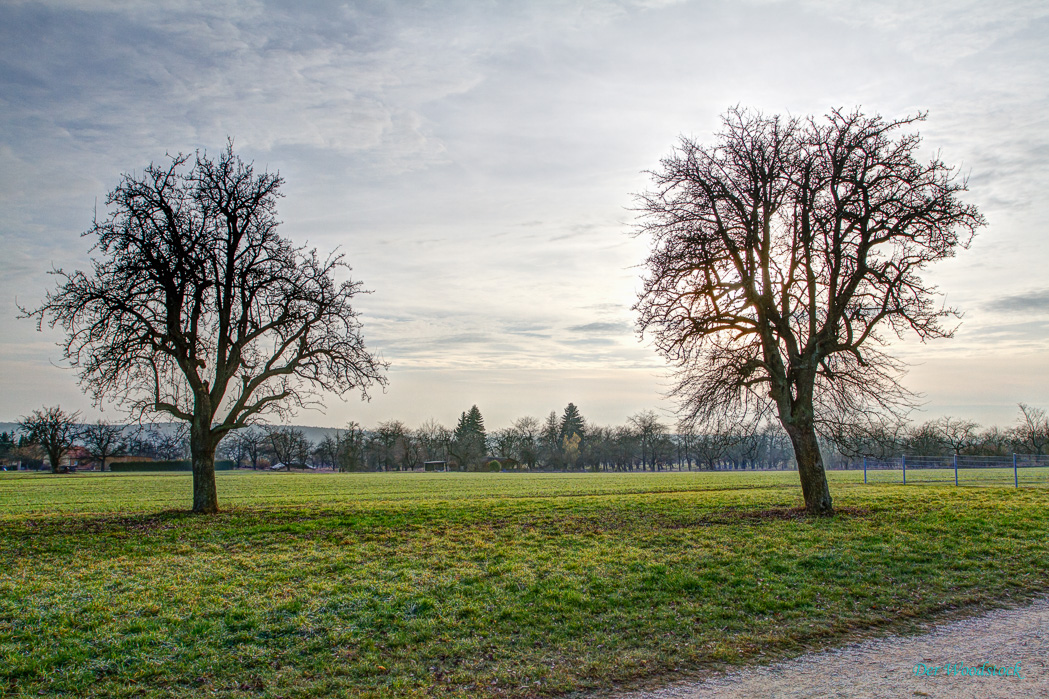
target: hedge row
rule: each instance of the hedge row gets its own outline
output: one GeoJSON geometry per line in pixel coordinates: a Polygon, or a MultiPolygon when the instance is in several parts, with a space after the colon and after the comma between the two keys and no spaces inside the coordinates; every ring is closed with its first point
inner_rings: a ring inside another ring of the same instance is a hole
{"type": "MultiPolygon", "coordinates": [[[[109,464],[109,468],[114,472],[188,472],[192,470],[192,462],[188,460],[170,460],[168,461],[128,461],[109,464]]],[[[215,461],[215,470],[232,470],[236,467],[232,460],[215,461]]]]}

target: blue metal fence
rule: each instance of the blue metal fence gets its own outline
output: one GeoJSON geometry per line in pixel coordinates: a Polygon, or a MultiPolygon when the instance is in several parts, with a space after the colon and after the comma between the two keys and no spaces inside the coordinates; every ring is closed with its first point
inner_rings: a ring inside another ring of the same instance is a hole
{"type": "Polygon", "coordinates": [[[864,483],[952,483],[956,485],[980,485],[1049,486],[1049,455],[1036,455],[1015,454],[1008,456],[928,456],[902,455],[896,458],[883,460],[868,458],[863,458],[864,483]]]}

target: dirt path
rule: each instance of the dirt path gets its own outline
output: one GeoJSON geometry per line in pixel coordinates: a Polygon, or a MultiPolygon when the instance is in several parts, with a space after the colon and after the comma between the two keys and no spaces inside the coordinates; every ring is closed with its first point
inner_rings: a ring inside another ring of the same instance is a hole
{"type": "Polygon", "coordinates": [[[659,690],[622,694],[619,699],[738,699],[767,696],[788,699],[839,697],[854,699],[873,699],[907,697],[928,697],[950,699],[991,699],[1049,698],[1049,598],[1041,598],[1029,606],[992,612],[978,617],[944,623],[916,636],[892,636],[860,642],[837,650],[809,654],[790,661],[739,670],[694,683],[678,683],[659,690]],[[1008,673],[1009,668],[1019,668],[1019,676],[1009,674],[980,676],[975,674],[987,664],[1008,673]]]}

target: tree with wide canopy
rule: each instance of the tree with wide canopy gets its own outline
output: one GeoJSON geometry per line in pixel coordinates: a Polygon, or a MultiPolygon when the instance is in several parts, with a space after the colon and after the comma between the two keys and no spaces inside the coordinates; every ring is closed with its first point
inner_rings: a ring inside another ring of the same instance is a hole
{"type": "Polygon", "coordinates": [[[817,435],[835,426],[905,409],[914,397],[899,383],[903,366],[883,349],[889,334],[914,333],[923,340],[950,336],[954,330],[941,322],[956,312],[939,304],[937,289],[921,277],[928,264],[953,256],[985,221],[975,207],[958,200],[967,183],[937,157],[919,163],[919,135],[899,132],[924,119],[923,115],[894,120],[835,109],[822,119],[770,116],[734,107],[723,118],[723,129],[711,147],[685,138],[652,176],[655,189],[639,196],[639,234],[649,236],[652,246],[638,303],[640,329],[678,369],[673,394],[681,400],[684,416],[699,428],[774,410],[793,444],[806,507],[812,514],[830,513],[833,508],[817,435]]]}
{"type": "Polygon", "coordinates": [[[163,165],[152,164],[140,175],[126,174],[108,197],[109,217],[96,223],[83,235],[94,238],[96,256],[89,271],[55,271],[61,282],[39,308],[22,312],[66,331],[64,354],[96,401],[119,397],[137,418],[160,413],[189,425],[193,478],[193,511],[210,513],[218,510],[214,464],[216,447],[226,435],[271,413],[280,416],[311,403],[317,390],[340,394],[385,384],[384,363],[365,348],[358,316],[350,301],[362,290],[359,282],[335,279],[349,270],[341,255],[318,256],[316,251],[298,247],[277,233],[276,203],[283,181],[277,174],[260,173],[234,154],[232,140],[218,157],[176,155],[163,165]]]}

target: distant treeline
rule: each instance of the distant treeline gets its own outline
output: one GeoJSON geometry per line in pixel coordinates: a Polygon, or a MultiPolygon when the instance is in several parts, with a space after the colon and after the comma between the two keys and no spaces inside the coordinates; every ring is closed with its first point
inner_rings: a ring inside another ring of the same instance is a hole
{"type": "MultiPolygon", "coordinates": [[[[428,462],[456,470],[571,470],[616,471],[683,469],[794,469],[793,448],[779,424],[768,420],[744,422],[725,429],[699,430],[684,424],[672,425],[653,411],[644,411],[630,417],[624,426],[591,425],[571,402],[560,415],[553,411],[543,421],[532,417],[518,418],[509,427],[488,432],[477,405],[462,413],[454,429],[430,420],[414,430],[399,421],[384,421],[369,431],[353,422],[313,443],[296,427],[254,427],[238,431],[223,443],[224,456],[243,466],[259,467],[272,462],[301,463],[344,471],[416,470],[428,462]]],[[[821,445],[827,467],[843,467],[864,457],[885,458],[906,453],[923,456],[958,455],[1006,456],[1011,453],[1043,454],[1049,447],[1049,422],[1044,411],[1021,403],[1019,420],[1012,428],[981,428],[976,422],[946,417],[916,425],[889,420],[829,427],[821,445]]]]}
{"type": "MultiPolygon", "coordinates": [[[[621,471],[683,469],[794,469],[793,448],[778,422],[752,420],[717,429],[700,429],[681,423],[673,425],[652,410],[632,415],[623,426],[591,425],[572,402],[559,415],[553,411],[543,420],[523,416],[505,428],[488,431],[477,405],[462,413],[453,429],[431,419],[413,430],[400,421],[385,421],[368,430],[353,421],[342,429],[313,431],[325,435],[315,441],[300,427],[256,425],[233,432],[220,444],[221,460],[216,468],[322,468],[345,471],[445,470],[558,470],[621,471]]],[[[1020,413],[1014,426],[982,428],[978,423],[949,416],[915,425],[902,421],[881,420],[827,427],[822,442],[825,464],[831,468],[842,467],[866,457],[886,460],[906,453],[920,456],[1042,454],[1049,450],[1049,421],[1044,410],[1020,403],[1020,413]]],[[[120,458],[106,464],[115,471],[190,470],[188,442],[185,427],[169,424],[166,429],[117,427],[119,438],[108,456],[120,458]]],[[[40,450],[20,434],[0,432],[0,459],[18,458],[22,464],[44,463],[40,450]]],[[[83,448],[72,450],[81,466],[90,464],[96,449],[85,439],[83,448]]]]}

